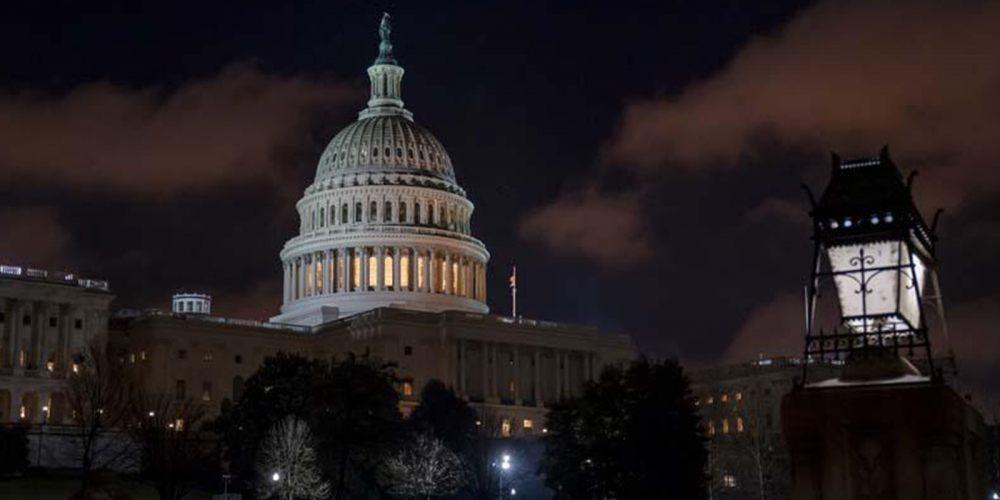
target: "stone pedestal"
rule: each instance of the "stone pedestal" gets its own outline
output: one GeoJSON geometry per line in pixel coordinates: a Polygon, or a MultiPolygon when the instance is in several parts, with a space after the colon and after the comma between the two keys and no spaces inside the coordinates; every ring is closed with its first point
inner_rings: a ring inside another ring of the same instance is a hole
{"type": "Polygon", "coordinates": [[[903,383],[823,383],[796,389],[786,395],[782,403],[782,429],[791,456],[792,474],[791,498],[795,500],[940,500],[944,499],[975,500],[986,498],[984,439],[986,430],[982,416],[949,387],[934,380],[903,383]]]}

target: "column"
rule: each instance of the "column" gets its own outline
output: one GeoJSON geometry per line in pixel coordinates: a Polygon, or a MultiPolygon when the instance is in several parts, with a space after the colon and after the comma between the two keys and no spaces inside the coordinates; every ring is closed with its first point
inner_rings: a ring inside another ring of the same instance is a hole
{"type": "Polygon", "coordinates": [[[360,255],[361,281],[361,289],[367,291],[370,277],[370,271],[368,259],[368,252],[366,248],[362,248],[358,250],[360,255]]]}
{"type": "Polygon", "coordinates": [[[283,262],[283,303],[287,303],[289,300],[288,294],[289,290],[289,286],[288,285],[290,273],[289,272],[289,268],[287,262],[283,262]]]}
{"type": "Polygon", "coordinates": [[[471,259],[465,259],[465,264],[463,268],[465,280],[465,297],[472,298],[474,294],[473,289],[474,285],[474,281],[472,276],[473,270],[473,264],[471,259]]]}
{"type": "Polygon", "coordinates": [[[491,345],[491,359],[492,373],[491,396],[496,397],[497,395],[497,370],[498,360],[496,354],[496,345],[491,345]]]}
{"type": "Polygon", "coordinates": [[[555,390],[555,397],[556,401],[561,401],[563,398],[563,389],[562,380],[563,376],[562,371],[562,353],[555,350],[554,355],[556,385],[555,390]]]}
{"type": "Polygon", "coordinates": [[[482,381],[482,398],[484,402],[489,398],[488,381],[488,349],[485,342],[481,342],[481,347],[482,357],[481,361],[482,381]]]}
{"type": "Polygon", "coordinates": [[[57,368],[64,372],[68,373],[71,367],[70,338],[71,306],[68,304],[62,304],[60,307],[59,326],[59,351],[57,357],[57,368]]]}
{"type": "Polygon", "coordinates": [[[385,248],[380,246],[377,250],[376,274],[377,278],[377,290],[385,290],[386,286],[384,259],[385,261],[385,248]]]}
{"type": "Polygon", "coordinates": [[[43,353],[43,340],[47,326],[44,303],[40,301],[36,301],[32,303],[32,347],[29,360],[29,364],[33,365],[35,369],[40,370],[44,364],[43,353]]]}
{"type": "Polygon", "coordinates": [[[337,262],[336,257],[335,250],[331,249],[327,249],[324,253],[326,257],[325,292],[329,294],[335,293],[336,289],[336,285],[335,281],[336,277],[336,266],[337,262]]]}
{"type": "Polygon", "coordinates": [[[392,249],[393,257],[393,282],[395,290],[402,290],[402,283],[400,279],[401,271],[401,260],[403,249],[394,246],[392,249]]]}
{"type": "Polygon", "coordinates": [[[540,373],[541,358],[540,353],[540,349],[536,348],[533,353],[534,369],[534,376],[533,399],[535,402],[536,406],[543,406],[540,381],[541,380],[540,373]]]}
{"type": "Polygon", "coordinates": [[[436,265],[433,248],[428,250],[427,262],[428,282],[427,280],[428,290],[432,293],[436,292],[437,288],[437,281],[436,283],[438,269],[436,265]]]}
{"type": "Polygon", "coordinates": [[[4,321],[0,326],[0,347],[2,347],[3,353],[0,357],[0,367],[9,367],[14,365],[11,361],[12,338],[11,334],[12,330],[12,326],[15,318],[12,309],[12,300],[4,298],[0,298],[0,312],[4,313],[5,317],[4,321]]]}
{"type": "MultiPolygon", "coordinates": [[[[35,423],[41,423],[45,417],[45,412],[43,412],[43,408],[49,406],[50,392],[40,390],[35,394],[37,394],[34,411],[33,410],[32,421],[35,423]]],[[[49,408],[50,412],[51,408],[49,408]]]]}
{"type": "Polygon", "coordinates": [[[460,396],[467,393],[466,375],[467,355],[466,346],[467,342],[463,339],[458,339],[459,347],[459,369],[458,388],[460,396]]]}
{"type": "Polygon", "coordinates": [[[445,252],[444,257],[444,293],[450,295],[454,294],[453,279],[452,258],[450,252],[445,252]]]}
{"type": "Polygon", "coordinates": [[[344,268],[344,292],[350,292],[352,289],[355,273],[353,265],[353,260],[354,250],[346,247],[343,251],[343,256],[345,265],[344,268]]]}
{"type": "Polygon", "coordinates": [[[565,352],[563,355],[563,376],[562,378],[564,386],[563,393],[565,398],[569,398],[572,397],[571,385],[570,376],[571,371],[570,369],[571,357],[569,352],[565,352]]]}
{"type": "Polygon", "coordinates": [[[513,345],[513,358],[514,362],[513,367],[513,374],[514,388],[513,397],[515,404],[520,405],[521,403],[520,380],[520,368],[519,349],[517,345],[513,345]]]}

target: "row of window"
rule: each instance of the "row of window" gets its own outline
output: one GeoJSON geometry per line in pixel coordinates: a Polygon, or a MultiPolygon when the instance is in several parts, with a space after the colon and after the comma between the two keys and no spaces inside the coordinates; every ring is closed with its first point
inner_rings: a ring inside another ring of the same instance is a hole
{"type": "Polygon", "coordinates": [[[736,417],[736,418],[732,427],[729,419],[720,419],[720,424],[717,428],[715,420],[709,420],[707,423],[707,431],[709,436],[714,436],[720,429],[722,434],[728,434],[731,432],[742,433],[745,429],[742,417],[736,417]]]}
{"type": "Polygon", "coordinates": [[[396,162],[405,160],[426,162],[428,166],[438,169],[444,168],[443,156],[438,152],[426,151],[419,144],[415,150],[411,145],[405,149],[401,147],[382,146],[381,148],[376,146],[357,148],[353,147],[349,149],[345,146],[328,157],[327,162],[333,166],[339,162],[352,161],[359,159],[363,161],[370,157],[373,161],[380,159],[392,161],[395,156],[396,162]]]}
{"type": "MultiPolygon", "coordinates": [[[[31,370],[36,368],[33,361],[29,360],[29,351],[26,349],[19,349],[16,361],[12,360],[15,366],[31,370]]],[[[51,372],[55,371],[57,368],[57,363],[55,354],[50,354],[45,363],[45,369],[51,372]]],[[[2,347],[0,347],[0,362],[5,364],[7,359],[7,351],[2,347]]],[[[75,373],[79,371],[79,365],[75,362],[71,364],[72,371],[75,373]]]]}
{"type": "MultiPolygon", "coordinates": [[[[22,315],[22,325],[29,326],[32,324],[32,315],[28,314],[22,315]]],[[[58,327],[58,316],[50,316],[48,321],[49,327],[58,327]]],[[[74,319],[74,328],[80,331],[83,327],[83,319],[74,319]]],[[[0,324],[6,323],[6,313],[0,311],[0,324]]]]}
{"type": "Polygon", "coordinates": [[[413,202],[411,215],[406,201],[399,201],[394,212],[393,201],[385,201],[381,205],[376,201],[371,201],[366,215],[363,202],[354,202],[352,212],[350,203],[340,203],[339,215],[335,205],[315,207],[310,210],[308,218],[304,216],[301,222],[301,232],[313,231],[329,226],[363,223],[374,224],[378,223],[389,224],[396,223],[432,226],[460,232],[464,234],[470,234],[470,213],[453,205],[447,208],[442,204],[427,203],[423,205],[419,202],[413,202]]]}
{"type": "Polygon", "coordinates": [[[354,249],[338,249],[328,260],[324,254],[316,256],[308,255],[286,265],[286,300],[296,300],[310,296],[347,291],[374,290],[381,288],[392,290],[427,291],[464,296],[485,302],[485,266],[470,259],[460,259],[449,262],[443,255],[419,255],[414,259],[410,250],[385,248],[381,257],[375,249],[365,247],[360,253],[354,249]]]}

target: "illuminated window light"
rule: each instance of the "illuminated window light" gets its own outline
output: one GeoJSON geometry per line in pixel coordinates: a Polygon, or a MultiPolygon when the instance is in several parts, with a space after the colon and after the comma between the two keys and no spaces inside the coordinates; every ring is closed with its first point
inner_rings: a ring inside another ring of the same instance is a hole
{"type": "Polygon", "coordinates": [[[533,427],[533,420],[531,419],[524,419],[522,423],[522,427],[526,429],[532,429],[533,427]]]}
{"type": "Polygon", "coordinates": [[[390,287],[394,287],[394,264],[392,255],[386,255],[384,258],[384,262],[383,269],[385,277],[385,286],[390,287]]]}
{"type": "Polygon", "coordinates": [[[741,417],[737,417],[737,423],[736,428],[737,426],[737,432],[741,433],[744,432],[744,422],[742,418],[741,417]]]}
{"type": "Polygon", "coordinates": [[[722,422],[722,431],[724,434],[728,434],[730,432],[730,428],[728,419],[723,419],[722,422]]]}
{"type": "Polygon", "coordinates": [[[400,257],[400,287],[403,289],[408,289],[410,285],[410,281],[409,277],[410,271],[410,257],[405,254],[400,257]]]}
{"type": "Polygon", "coordinates": [[[502,437],[510,437],[512,429],[511,420],[508,418],[503,418],[501,425],[501,433],[502,437]]]}

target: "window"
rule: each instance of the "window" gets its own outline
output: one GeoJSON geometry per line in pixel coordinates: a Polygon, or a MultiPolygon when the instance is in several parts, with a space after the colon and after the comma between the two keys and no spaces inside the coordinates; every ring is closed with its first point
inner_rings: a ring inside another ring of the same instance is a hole
{"type": "Polygon", "coordinates": [[[329,225],[332,226],[335,224],[336,216],[335,218],[336,212],[336,207],[332,206],[329,211],[329,225]]]}
{"type": "Polygon", "coordinates": [[[712,396],[708,396],[706,399],[706,403],[707,405],[711,405],[714,403],[714,399],[712,396]]]}
{"type": "Polygon", "coordinates": [[[452,288],[451,286],[452,293],[459,294],[459,265],[457,262],[453,262],[452,265],[451,275],[452,281],[452,288]]]}
{"type": "Polygon", "coordinates": [[[184,428],[184,420],[179,418],[174,421],[173,426],[174,430],[178,432],[182,432],[184,428]]]}
{"type": "Polygon", "coordinates": [[[47,361],[46,366],[47,370],[50,372],[54,371],[55,367],[55,361],[51,358],[47,361]]]}
{"type": "Polygon", "coordinates": [[[511,420],[508,418],[503,418],[501,425],[501,431],[502,437],[511,437],[511,420]]]}
{"type": "Polygon", "coordinates": [[[742,399],[742,392],[736,392],[734,396],[735,400],[737,401],[741,401],[742,399]]]}
{"type": "Polygon", "coordinates": [[[29,325],[31,325],[31,316],[29,315],[24,315],[22,319],[22,324],[26,326],[29,325]]]}
{"type": "Polygon", "coordinates": [[[373,288],[377,287],[378,283],[378,276],[377,272],[378,268],[378,258],[374,255],[370,255],[368,258],[368,287],[373,288]]]}
{"type": "Polygon", "coordinates": [[[130,357],[129,355],[131,365],[132,364],[135,364],[137,358],[135,353],[130,353],[130,357]]]}
{"type": "Polygon", "coordinates": [[[320,207],[319,217],[320,227],[323,227],[325,224],[325,219],[326,221],[325,214],[325,208],[320,207]]]}
{"type": "Polygon", "coordinates": [[[53,316],[49,318],[49,327],[56,327],[57,325],[57,318],[53,316]]]}
{"type": "Polygon", "coordinates": [[[425,256],[418,256],[417,261],[417,287],[421,289],[425,287],[425,256]]]}
{"type": "Polygon", "coordinates": [[[378,219],[377,215],[378,203],[373,200],[370,204],[369,222],[373,223],[377,221],[378,219]]]}
{"type": "Polygon", "coordinates": [[[385,157],[390,157],[391,155],[391,149],[388,147],[384,147],[383,152],[385,157]]]}
{"type": "Polygon", "coordinates": [[[397,148],[396,151],[396,155],[398,158],[402,158],[403,156],[403,152],[402,148],[397,148]]]}
{"type": "Polygon", "coordinates": [[[359,289],[361,286],[361,257],[355,254],[352,258],[352,263],[353,285],[354,289],[359,289]]]}
{"type": "Polygon", "coordinates": [[[405,346],[404,347],[404,355],[409,356],[410,356],[413,354],[413,350],[412,346],[407,346],[409,345],[405,346]]]}
{"type": "Polygon", "coordinates": [[[395,285],[394,280],[394,259],[392,255],[385,255],[384,258],[384,263],[383,267],[385,286],[389,287],[393,287],[395,285]]]}
{"type": "Polygon", "coordinates": [[[442,227],[446,227],[445,214],[445,207],[443,206],[439,206],[438,221],[438,225],[442,227]]]}
{"type": "Polygon", "coordinates": [[[237,364],[241,364],[243,359],[241,355],[236,355],[234,358],[234,362],[237,364]]]}
{"type": "Polygon", "coordinates": [[[187,351],[184,349],[179,349],[177,352],[177,359],[182,360],[187,358],[187,351]]]}
{"type": "Polygon", "coordinates": [[[5,313],[1,312],[0,313],[0,323],[5,323],[5,313]]]}
{"type": "Polygon", "coordinates": [[[177,380],[175,386],[175,398],[178,400],[182,400],[186,398],[186,384],[184,380],[177,380]]]}
{"type": "Polygon", "coordinates": [[[379,151],[377,147],[373,147],[372,150],[372,156],[373,158],[377,158],[379,155],[379,151]]]}
{"type": "Polygon", "coordinates": [[[724,434],[728,434],[730,430],[729,422],[728,419],[723,419],[722,422],[722,431],[724,434]]]}
{"type": "Polygon", "coordinates": [[[531,419],[524,419],[522,423],[522,427],[525,429],[532,429],[533,427],[533,420],[531,419]]]}
{"type": "Polygon", "coordinates": [[[362,203],[358,202],[355,205],[355,222],[358,223],[362,222],[363,212],[363,207],[362,203]]]}
{"type": "Polygon", "coordinates": [[[736,423],[737,432],[741,433],[744,432],[744,423],[742,417],[737,417],[737,425],[736,423]]]}
{"type": "Polygon", "coordinates": [[[727,473],[723,475],[723,486],[727,488],[737,488],[737,481],[735,475],[727,473]]]}
{"type": "Polygon", "coordinates": [[[723,393],[720,398],[723,403],[727,402],[728,400],[728,394],[724,393],[723,393]]]}
{"type": "Polygon", "coordinates": [[[24,368],[27,364],[27,352],[25,349],[21,349],[19,353],[19,365],[24,368]]]}
{"type": "Polygon", "coordinates": [[[392,222],[392,202],[387,201],[384,208],[383,221],[386,222],[392,222]]]}
{"type": "Polygon", "coordinates": [[[244,387],[244,381],[242,377],[238,376],[233,378],[233,400],[237,402],[241,399],[243,393],[244,387]]]}
{"type": "Polygon", "coordinates": [[[146,359],[146,352],[143,350],[144,351],[140,351],[140,360],[145,361],[146,359]]]}
{"type": "Polygon", "coordinates": [[[323,293],[323,264],[322,260],[317,260],[315,264],[315,289],[317,293],[323,293]]]}
{"type": "Polygon", "coordinates": [[[399,215],[398,220],[401,224],[406,222],[407,214],[407,206],[405,202],[400,202],[399,209],[399,215]]]}
{"type": "Polygon", "coordinates": [[[716,432],[715,423],[714,421],[710,420],[708,423],[708,435],[710,436],[714,436],[716,432]]]}
{"type": "Polygon", "coordinates": [[[408,254],[404,254],[400,256],[400,287],[403,289],[408,289],[410,285],[410,281],[409,277],[410,271],[410,258],[408,254]]]}
{"type": "Polygon", "coordinates": [[[412,380],[402,380],[402,393],[404,397],[413,397],[413,384],[412,380]]]}
{"type": "Polygon", "coordinates": [[[203,354],[203,361],[208,362],[209,362],[213,361],[214,357],[212,351],[208,351],[203,354]]]}
{"type": "Polygon", "coordinates": [[[211,401],[211,382],[203,382],[202,401],[207,402],[211,401]]]}
{"type": "Polygon", "coordinates": [[[414,224],[421,224],[421,208],[420,203],[415,203],[414,206],[414,224]]]}
{"type": "Polygon", "coordinates": [[[75,322],[74,326],[76,330],[81,330],[83,327],[83,320],[81,319],[76,319],[75,322]]]}
{"type": "Polygon", "coordinates": [[[349,221],[348,210],[348,206],[346,203],[342,205],[341,212],[340,222],[343,224],[348,222],[349,221]]]}

